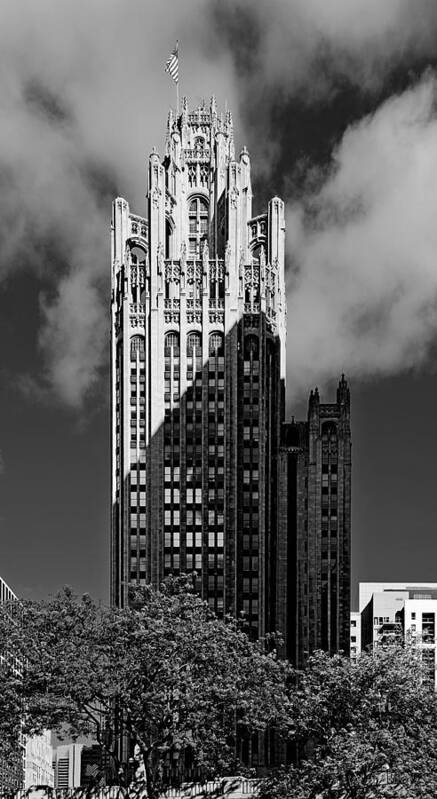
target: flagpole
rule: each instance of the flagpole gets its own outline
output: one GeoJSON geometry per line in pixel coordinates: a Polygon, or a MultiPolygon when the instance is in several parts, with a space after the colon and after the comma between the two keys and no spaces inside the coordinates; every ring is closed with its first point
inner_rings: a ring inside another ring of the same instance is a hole
{"type": "Polygon", "coordinates": [[[177,116],[179,113],[179,43],[177,39],[176,45],[166,62],[165,71],[169,73],[170,76],[176,85],[176,110],[177,116]]]}
{"type": "MultiPolygon", "coordinates": [[[[178,78],[176,84],[176,98],[177,102],[176,113],[176,117],[180,116],[179,115],[179,72],[178,74],[178,78]]],[[[177,39],[176,44],[176,52],[178,60],[178,67],[179,65],[179,42],[177,39]]]]}

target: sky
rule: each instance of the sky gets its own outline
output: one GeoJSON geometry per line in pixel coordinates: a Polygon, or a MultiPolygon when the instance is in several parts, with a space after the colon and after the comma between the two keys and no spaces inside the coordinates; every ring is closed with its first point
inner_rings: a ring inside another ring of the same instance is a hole
{"type": "Polygon", "coordinates": [[[134,212],[145,213],[146,161],[154,144],[162,154],[168,108],[175,104],[175,90],[163,66],[177,38],[180,45],[180,90],[193,105],[216,94],[218,106],[232,108],[238,148],[246,143],[251,154],[256,211],[275,193],[286,201],[288,333],[287,352],[287,412],[304,418],[308,391],[317,384],[324,400],[330,401],[342,371],[351,383],[353,448],[353,580],[437,580],[436,404],[437,280],[437,5],[434,0],[203,0],[88,0],[86,6],[73,0],[3,0],[0,43],[0,574],[19,595],[40,598],[67,584],[107,600],[109,567],[109,306],[110,272],[109,231],[112,198],[126,196],[134,212]]]}

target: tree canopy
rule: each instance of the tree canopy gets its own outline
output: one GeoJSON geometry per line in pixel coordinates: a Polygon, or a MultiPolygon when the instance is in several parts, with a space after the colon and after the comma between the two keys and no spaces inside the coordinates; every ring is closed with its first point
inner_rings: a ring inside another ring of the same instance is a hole
{"type": "Polygon", "coordinates": [[[37,734],[45,728],[61,731],[68,736],[92,735],[110,756],[116,774],[121,765],[118,745],[121,737],[136,749],[138,771],[143,774],[148,796],[152,799],[176,776],[179,758],[190,756],[193,767],[207,777],[237,772],[235,737],[236,726],[253,732],[282,726],[287,701],[285,688],[288,669],[264,643],[252,643],[233,619],[219,620],[204,601],[195,594],[188,579],[178,578],[167,581],[158,592],[150,588],[134,591],[130,607],[122,610],[99,605],[88,596],[79,597],[67,589],[48,601],[23,601],[13,608],[3,607],[0,616],[0,648],[8,654],[1,666],[2,692],[0,702],[8,704],[7,712],[0,714],[0,746],[12,745],[18,722],[25,734],[37,734]],[[19,672],[11,666],[20,663],[19,672]]]}
{"type": "Polygon", "coordinates": [[[331,657],[319,651],[311,657],[305,670],[296,674],[288,708],[290,739],[294,740],[297,764],[274,775],[262,785],[261,799],[374,799],[378,797],[403,797],[411,799],[428,799],[437,793],[437,703],[429,673],[422,661],[421,651],[410,646],[393,645],[362,654],[356,664],[341,655],[331,657]]]}

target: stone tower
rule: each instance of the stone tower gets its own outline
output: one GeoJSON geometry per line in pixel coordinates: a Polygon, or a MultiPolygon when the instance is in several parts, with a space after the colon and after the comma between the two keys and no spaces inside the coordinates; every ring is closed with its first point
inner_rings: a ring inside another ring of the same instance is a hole
{"type": "Polygon", "coordinates": [[[293,422],[283,425],[278,474],[278,564],[277,623],[285,638],[284,655],[299,667],[304,665],[309,653],[319,648],[332,653],[340,651],[349,652],[351,539],[351,459],[350,392],[343,375],[338,385],[336,403],[321,403],[317,388],[309,394],[308,422],[293,422]]]}
{"type": "Polygon", "coordinates": [[[119,198],[113,203],[112,240],[112,508],[111,599],[116,606],[125,606],[129,582],[159,584],[165,575],[196,572],[199,590],[217,614],[244,612],[249,632],[255,638],[275,626],[276,566],[276,468],[284,403],[285,363],[284,204],[275,196],[262,214],[253,217],[249,153],[244,147],[236,159],[231,113],[218,114],[215,102],[190,110],[184,98],[181,114],[169,113],[164,159],[154,150],[149,159],[147,217],[133,215],[126,200],[119,198]]]}

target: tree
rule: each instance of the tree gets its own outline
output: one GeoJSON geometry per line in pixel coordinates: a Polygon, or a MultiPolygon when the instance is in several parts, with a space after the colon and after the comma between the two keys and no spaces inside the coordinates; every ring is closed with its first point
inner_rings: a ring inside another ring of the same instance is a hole
{"type": "MultiPolygon", "coordinates": [[[[236,768],[235,747],[235,725],[253,732],[280,727],[286,705],[285,684],[289,667],[262,643],[252,643],[232,619],[219,620],[194,592],[188,579],[181,578],[168,580],[158,592],[149,588],[133,593],[131,607],[121,610],[100,606],[88,596],[78,598],[68,588],[51,600],[41,602],[23,601],[13,616],[6,608],[0,615],[0,647],[9,653],[8,663],[15,658],[22,664],[19,679],[5,660],[2,679],[20,714],[25,734],[36,734],[47,728],[63,731],[70,736],[92,734],[111,757],[117,771],[120,767],[117,744],[124,736],[136,748],[138,763],[143,773],[148,797],[154,799],[175,774],[172,764],[189,754],[195,767],[208,777],[236,768]]],[[[10,737],[10,722],[4,716],[0,721],[0,736],[10,737]]]]}
{"type": "Polygon", "coordinates": [[[289,738],[295,742],[297,764],[273,776],[262,785],[261,798],[286,799],[371,799],[378,797],[403,797],[411,799],[427,799],[437,792],[437,700],[422,663],[420,649],[395,645],[377,649],[372,653],[363,653],[355,665],[347,658],[340,655],[331,657],[321,652],[315,653],[302,673],[296,673],[288,707],[289,717],[289,738]]]}

